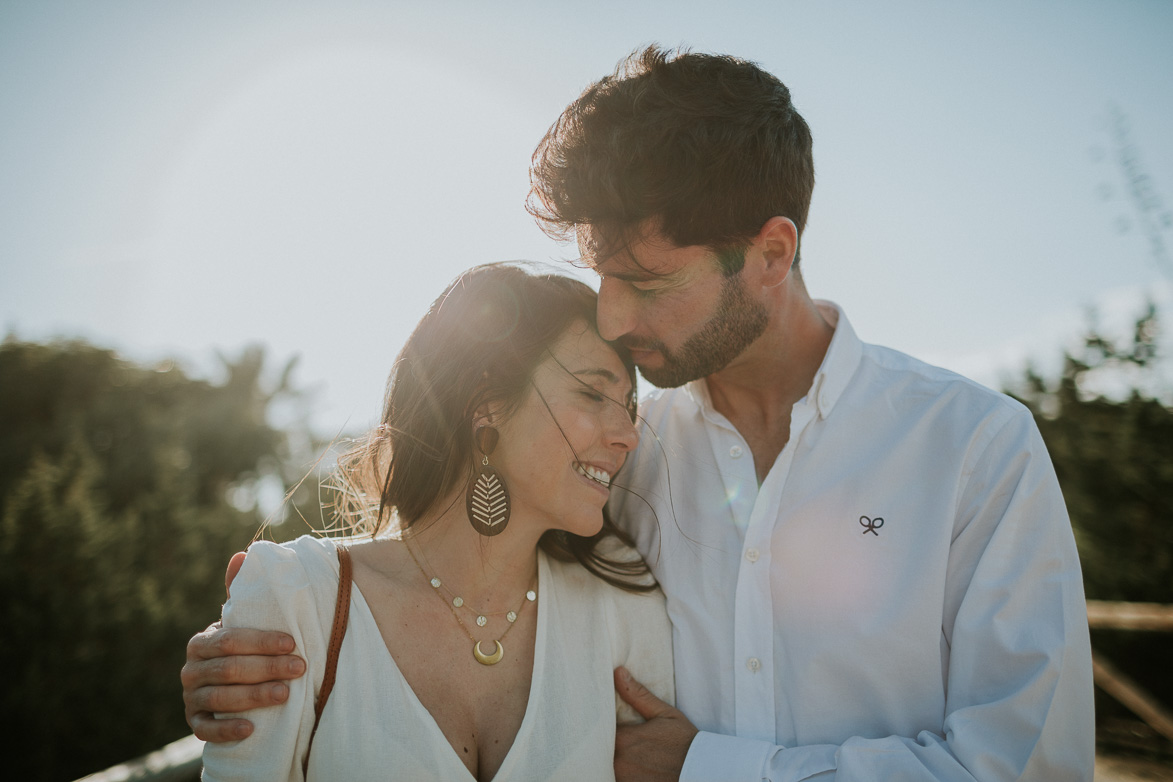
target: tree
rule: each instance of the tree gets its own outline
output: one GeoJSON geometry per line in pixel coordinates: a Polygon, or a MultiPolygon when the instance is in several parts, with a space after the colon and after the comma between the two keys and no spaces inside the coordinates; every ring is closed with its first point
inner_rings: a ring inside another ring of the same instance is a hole
{"type": "MultiPolygon", "coordinates": [[[[1173,408],[1160,397],[1170,391],[1159,377],[1159,320],[1152,304],[1136,322],[1130,339],[1114,342],[1092,326],[1084,337],[1082,351],[1066,355],[1058,381],[1049,382],[1029,370],[1017,396],[1032,409],[1053,461],[1066,500],[1081,557],[1086,592],[1089,599],[1173,603],[1173,408]]],[[[1097,630],[1092,636],[1095,649],[1120,665],[1165,704],[1173,704],[1173,673],[1169,670],[1170,638],[1166,635],[1097,630]]],[[[1126,713],[1108,698],[1098,698],[1097,713],[1100,724],[1126,713]]]]}
{"type": "Polygon", "coordinates": [[[159,747],[185,734],[178,678],[187,639],[217,616],[223,596],[223,568],[229,556],[249,544],[260,522],[256,509],[231,503],[232,490],[289,459],[285,434],[266,423],[267,408],[276,397],[289,394],[290,364],[275,389],[263,389],[264,352],[254,347],[226,365],[227,379],[219,384],[193,379],[168,362],[154,368],[134,366],[109,351],[78,342],[31,344],[8,339],[0,345],[0,631],[0,660],[7,677],[0,714],[0,727],[14,751],[7,760],[6,773],[23,780],[68,780],[159,747]]]}

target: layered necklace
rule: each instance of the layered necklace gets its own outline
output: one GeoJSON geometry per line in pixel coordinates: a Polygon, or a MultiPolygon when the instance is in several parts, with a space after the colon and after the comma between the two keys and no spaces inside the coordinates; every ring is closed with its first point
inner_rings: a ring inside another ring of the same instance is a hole
{"type": "Polygon", "coordinates": [[[405,545],[413,561],[422,574],[429,582],[433,590],[449,609],[459,625],[473,644],[473,657],[482,665],[495,665],[503,658],[502,642],[513,628],[520,613],[527,602],[536,602],[537,598],[536,585],[536,578],[516,610],[494,613],[480,612],[467,605],[463,598],[453,593],[446,587],[438,576],[429,576],[410,545],[404,540],[405,545]],[[481,642],[474,637],[456,610],[463,607],[472,612],[476,617],[476,624],[480,627],[486,627],[490,616],[499,616],[503,614],[509,625],[498,639],[494,641],[495,647],[492,653],[487,654],[481,650],[481,642]],[[440,594],[441,589],[447,594],[448,598],[440,594]]]}

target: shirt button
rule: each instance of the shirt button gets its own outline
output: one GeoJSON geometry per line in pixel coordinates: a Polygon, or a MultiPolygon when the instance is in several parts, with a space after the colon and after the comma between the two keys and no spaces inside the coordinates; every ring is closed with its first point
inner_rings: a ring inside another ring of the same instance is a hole
{"type": "Polygon", "coordinates": [[[755,657],[752,657],[747,660],[746,666],[748,670],[752,673],[757,673],[761,668],[761,663],[759,659],[755,657]]]}
{"type": "Polygon", "coordinates": [[[745,554],[746,559],[751,563],[758,561],[760,554],[759,550],[756,548],[749,548],[745,554]]]}
{"type": "Polygon", "coordinates": [[[729,453],[732,458],[740,458],[743,453],[743,449],[739,445],[735,445],[729,449],[729,453]]]}

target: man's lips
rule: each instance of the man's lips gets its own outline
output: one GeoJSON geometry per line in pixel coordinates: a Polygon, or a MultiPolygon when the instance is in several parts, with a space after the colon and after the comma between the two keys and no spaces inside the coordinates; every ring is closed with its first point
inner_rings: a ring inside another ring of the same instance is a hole
{"type": "Polygon", "coordinates": [[[624,346],[632,356],[632,358],[637,360],[641,358],[649,357],[656,353],[661,352],[661,346],[655,343],[641,343],[623,342],[624,346]]]}

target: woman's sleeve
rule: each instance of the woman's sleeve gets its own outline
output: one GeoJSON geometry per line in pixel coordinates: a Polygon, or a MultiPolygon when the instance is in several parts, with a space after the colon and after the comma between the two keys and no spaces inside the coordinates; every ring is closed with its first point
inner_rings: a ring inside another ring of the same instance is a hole
{"type": "Polygon", "coordinates": [[[223,610],[223,626],[287,632],[295,639],[295,653],[306,659],[308,673],[289,682],[289,698],[284,704],[252,710],[238,714],[217,714],[217,717],[244,717],[254,724],[253,734],[240,741],[205,745],[203,779],[216,781],[303,780],[302,765],[314,719],[314,697],[322,679],[325,654],[321,618],[305,568],[293,549],[261,541],[250,547],[244,565],[233,582],[230,597],[223,610]]]}
{"type": "MultiPolygon", "coordinates": [[[[675,692],[671,625],[666,612],[665,598],[659,588],[650,593],[631,593],[614,589],[611,610],[613,667],[623,666],[655,695],[669,704],[675,705],[675,692]]],[[[616,717],[618,723],[625,724],[644,722],[642,718],[616,694],[616,717]]]]}

